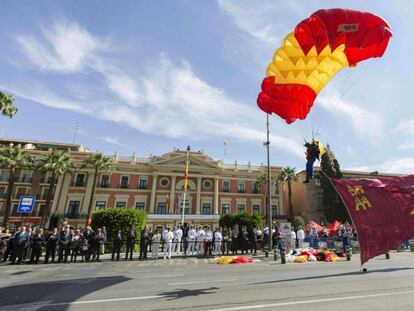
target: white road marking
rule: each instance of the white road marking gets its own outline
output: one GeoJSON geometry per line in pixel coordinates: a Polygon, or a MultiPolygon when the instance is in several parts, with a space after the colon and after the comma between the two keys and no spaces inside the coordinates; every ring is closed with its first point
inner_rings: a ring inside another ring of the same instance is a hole
{"type": "Polygon", "coordinates": [[[346,300],[350,300],[365,299],[370,298],[392,296],[397,295],[401,295],[414,294],[414,291],[403,291],[401,292],[385,293],[373,294],[361,295],[342,297],[319,299],[299,301],[294,301],[277,303],[267,304],[253,305],[247,306],[235,307],[216,309],[205,310],[208,311],[227,311],[246,310],[279,307],[284,306],[299,305],[315,303],[321,303],[337,301],[346,300]]]}
{"type": "Polygon", "coordinates": [[[220,280],[213,280],[205,281],[207,280],[200,281],[182,282],[177,283],[173,283],[167,284],[171,286],[174,285],[181,285],[196,284],[213,283],[228,282],[237,281],[237,279],[224,279],[220,280]]]}
{"type": "Polygon", "coordinates": [[[145,276],[137,278],[138,279],[144,279],[159,278],[163,278],[176,277],[180,277],[185,275],[183,274],[173,274],[169,275],[159,275],[145,276]]]}

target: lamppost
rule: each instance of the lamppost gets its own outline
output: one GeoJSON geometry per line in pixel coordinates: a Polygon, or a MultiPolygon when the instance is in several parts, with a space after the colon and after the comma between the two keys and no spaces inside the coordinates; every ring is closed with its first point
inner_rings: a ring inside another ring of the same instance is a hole
{"type": "Polygon", "coordinates": [[[269,114],[266,114],[267,139],[265,143],[263,144],[266,146],[267,150],[267,209],[268,219],[267,219],[269,230],[269,243],[268,241],[269,249],[269,254],[272,250],[272,224],[271,203],[271,181],[270,160],[270,131],[269,118],[269,114]]]}
{"type": "Polygon", "coordinates": [[[184,185],[184,190],[182,206],[182,212],[181,223],[183,227],[184,225],[185,216],[186,198],[187,193],[188,175],[189,155],[190,151],[190,146],[188,146],[187,149],[185,165],[184,185]]]}

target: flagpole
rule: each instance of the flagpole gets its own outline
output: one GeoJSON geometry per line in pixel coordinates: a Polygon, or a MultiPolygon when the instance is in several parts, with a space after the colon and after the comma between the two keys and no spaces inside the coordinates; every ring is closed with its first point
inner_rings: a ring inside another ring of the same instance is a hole
{"type": "Polygon", "coordinates": [[[272,249],[272,225],[271,204],[271,182],[270,161],[270,133],[269,118],[269,114],[266,114],[267,137],[267,140],[265,144],[267,149],[267,204],[268,202],[267,209],[268,216],[269,234],[269,253],[271,253],[272,249]]]}
{"type": "Polygon", "coordinates": [[[188,174],[188,167],[189,163],[188,163],[190,148],[190,146],[188,146],[187,149],[185,165],[185,169],[184,184],[184,191],[182,207],[182,212],[181,223],[183,227],[184,225],[185,215],[186,197],[187,192],[188,174]]]}

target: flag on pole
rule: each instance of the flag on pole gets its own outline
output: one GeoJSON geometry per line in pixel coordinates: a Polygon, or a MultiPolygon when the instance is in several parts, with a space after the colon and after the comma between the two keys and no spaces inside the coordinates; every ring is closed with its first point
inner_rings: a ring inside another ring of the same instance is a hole
{"type": "Polygon", "coordinates": [[[410,175],[403,177],[399,177],[368,179],[358,179],[338,180],[330,179],[333,185],[340,195],[350,215],[354,225],[358,233],[358,239],[360,244],[361,256],[361,265],[374,257],[398,248],[403,242],[411,239],[414,235],[414,175],[410,175]]]}
{"type": "Polygon", "coordinates": [[[190,148],[190,146],[188,146],[187,149],[187,155],[185,163],[185,167],[184,182],[184,191],[187,191],[188,179],[188,171],[189,163],[188,159],[190,148]]]}

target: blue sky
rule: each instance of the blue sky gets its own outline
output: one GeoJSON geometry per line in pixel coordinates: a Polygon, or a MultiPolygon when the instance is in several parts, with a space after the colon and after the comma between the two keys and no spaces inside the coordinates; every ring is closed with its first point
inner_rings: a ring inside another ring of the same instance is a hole
{"type": "Polygon", "coordinates": [[[1,137],[7,137],[72,143],[75,126],[79,124],[76,143],[107,153],[119,152],[126,155],[136,152],[138,156],[167,153],[174,147],[185,148],[189,143],[193,150],[202,150],[216,159],[224,158],[224,141],[229,142],[225,162],[232,162],[260,164],[265,162],[265,115],[256,107],[256,99],[268,63],[284,36],[293,30],[296,24],[320,8],[345,7],[369,11],[384,17],[391,25],[394,35],[383,58],[368,61],[351,70],[346,68],[321,92],[308,119],[288,126],[276,116],[271,116],[271,161],[273,165],[292,166],[302,171],[304,164],[303,138],[310,139],[313,130],[318,132],[320,141],[330,144],[343,168],[409,173],[414,171],[414,111],[412,107],[414,72],[414,26],[414,1],[253,1],[245,0],[189,1],[102,1],[6,1],[2,2],[2,26],[0,30],[0,88],[14,94],[20,111],[11,121],[3,117],[0,124],[1,137]]]}

